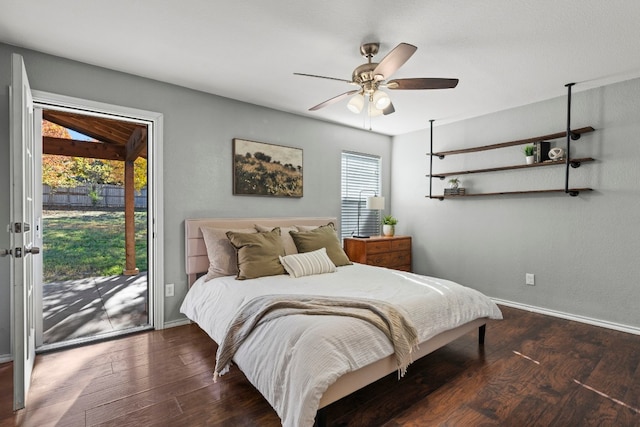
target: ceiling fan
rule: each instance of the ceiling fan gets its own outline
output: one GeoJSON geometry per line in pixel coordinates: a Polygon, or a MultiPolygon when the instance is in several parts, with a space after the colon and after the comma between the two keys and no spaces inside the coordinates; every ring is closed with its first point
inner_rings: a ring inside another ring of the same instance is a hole
{"type": "Polygon", "coordinates": [[[359,86],[359,88],[338,95],[310,108],[309,111],[315,111],[351,96],[347,106],[349,110],[355,113],[361,113],[366,103],[368,116],[387,115],[393,113],[395,109],[387,93],[380,89],[401,90],[443,89],[455,88],[459,81],[458,79],[444,78],[412,78],[388,80],[390,76],[400,68],[416,51],[418,47],[405,43],[400,43],[392,50],[378,63],[371,62],[373,57],[379,50],[379,43],[363,43],[360,48],[360,53],[369,61],[354,69],[351,80],[301,73],[293,73],[296,75],[342,81],[355,86],[359,86]]]}

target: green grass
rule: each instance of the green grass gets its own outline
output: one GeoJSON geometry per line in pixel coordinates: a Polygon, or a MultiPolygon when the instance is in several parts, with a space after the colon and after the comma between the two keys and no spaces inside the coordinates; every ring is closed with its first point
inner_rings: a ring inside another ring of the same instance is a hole
{"type": "MultiPolygon", "coordinates": [[[[81,279],[85,277],[119,275],[123,272],[125,265],[125,235],[124,212],[114,212],[48,211],[44,213],[43,228],[43,242],[44,282],[81,279]]],[[[142,271],[147,271],[147,212],[135,212],[136,266],[142,271]]]]}

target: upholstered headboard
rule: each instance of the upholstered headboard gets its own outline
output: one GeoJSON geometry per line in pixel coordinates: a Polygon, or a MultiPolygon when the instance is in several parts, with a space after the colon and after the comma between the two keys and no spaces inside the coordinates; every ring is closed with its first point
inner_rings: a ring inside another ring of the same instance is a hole
{"type": "Polygon", "coordinates": [[[202,233],[199,227],[226,228],[233,229],[252,228],[256,224],[267,226],[317,225],[324,225],[332,221],[339,231],[339,225],[335,217],[288,217],[284,218],[220,218],[198,219],[185,219],[185,265],[189,286],[193,284],[199,275],[207,272],[209,265],[209,261],[202,233]]]}

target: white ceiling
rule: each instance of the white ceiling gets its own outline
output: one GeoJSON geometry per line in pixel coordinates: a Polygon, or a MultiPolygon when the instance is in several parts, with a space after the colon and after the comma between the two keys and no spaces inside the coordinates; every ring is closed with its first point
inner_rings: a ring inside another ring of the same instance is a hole
{"type": "Polygon", "coordinates": [[[354,87],[345,83],[292,75],[297,72],[349,79],[354,68],[365,61],[358,52],[362,42],[380,42],[380,54],[373,59],[377,62],[401,41],[418,46],[417,52],[392,78],[433,77],[460,78],[456,89],[429,91],[389,91],[397,113],[370,119],[373,132],[396,135],[428,127],[429,118],[441,123],[459,120],[559,96],[566,94],[565,83],[578,82],[575,91],[640,76],[640,0],[348,0],[303,1],[299,0],[114,0],[105,1],[69,0],[2,0],[0,19],[0,41],[6,43],[167,82],[271,108],[356,127],[369,128],[369,121],[346,110],[346,100],[312,113],[308,108],[354,87]]]}

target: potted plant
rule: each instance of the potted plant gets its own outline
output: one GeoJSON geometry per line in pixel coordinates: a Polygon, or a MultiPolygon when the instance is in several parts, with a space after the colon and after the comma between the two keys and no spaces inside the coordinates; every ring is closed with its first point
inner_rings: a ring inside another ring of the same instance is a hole
{"type": "Polygon", "coordinates": [[[534,162],[534,149],[535,149],[534,145],[526,145],[523,149],[525,155],[526,163],[527,164],[533,164],[534,162]]]}
{"type": "Polygon", "coordinates": [[[458,188],[461,181],[457,177],[448,180],[449,186],[449,188],[453,189],[457,189],[458,188]]]}
{"type": "Polygon", "coordinates": [[[389,237],[393,236],[395,231],[395,225],[397,224],[398,220],[394,217],[391,215],[386,215],[382,217],[383,231],[383,235],[389,237]]]}

